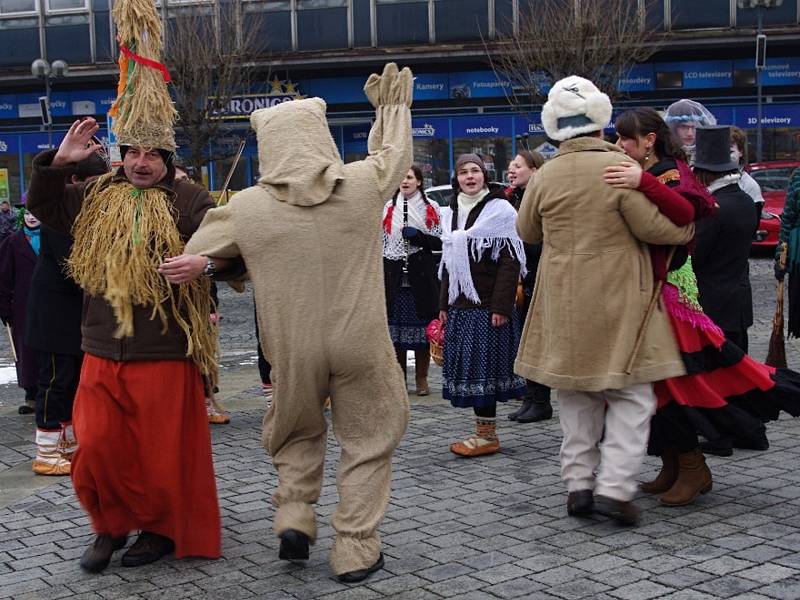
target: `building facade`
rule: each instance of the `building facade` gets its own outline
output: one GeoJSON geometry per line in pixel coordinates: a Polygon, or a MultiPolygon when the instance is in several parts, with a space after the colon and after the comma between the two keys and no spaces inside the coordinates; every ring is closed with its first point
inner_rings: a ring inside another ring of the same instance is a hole
{"type": "MultiPolygon", "coordinates": [[[[246,114],[254,107],[298,95],[323,97],[328,105],[331,132],[346,161],[364,157],[371,112],[361,90],[366,76],[391,59],[415,69],[414,132],[415,161],[423,167],[427,185],[449,182],[454,156],[466,151],[486,155],[494,179],[504,179],[507,164],[524,135],[528,145],[550,152],[539,122],[539,105],[510,109],[507,84],[491,70],[487,58],[502,37],[515,31],[523,14],[538,0],[160,0],[158,4],[167,28],[173,14],[191,10],[214,22],[233,14],[239,23],[256,24],[266,51],[255,60],[259,75],[251,88],[235,99],[227,117],[233,128],[247,129],[246,114]]],[[[762,9],[764,32],[768,35],[767,68],[757,73],[754,65],[757,10],[738,7],[736,0],[629,0],[644,11],[642,26],[657,32],[658,50],[647,63],[636,65],[619,83],[619,109],[643,104],[662,109],[678,98],[689,97],[704,102],[721,122],[746,128],[753,143],[758,123],[756,115],[756,76],[763,85],[763,159],[800,159],[800,0],[785,0],[778,6],[762,9]]],[[[110,0],[0,0],[0,173],[14,202],[24,192],[33,154],[58,142],[75,116],[92,115],[103,123],[116,86],[115,44],[110,0]],[[38,58],[67,61],[70,68],[66,77],[51,80],[50,104],[54,123],[49,133],[43,130],[38,98],[46,91],[44,81],[31,75],[31,62],[38,58]]],[[[259,173],[254,140],[250,139],[234,175],[233,190],[252,184],[259,173]]],[[[222,160],[209,165],[209,184],[218,188],[231,162],[222,160]]]]}

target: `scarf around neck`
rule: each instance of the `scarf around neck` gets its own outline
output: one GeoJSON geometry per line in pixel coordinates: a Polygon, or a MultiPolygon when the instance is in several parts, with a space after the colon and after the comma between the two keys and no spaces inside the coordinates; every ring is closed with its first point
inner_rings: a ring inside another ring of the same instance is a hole
{"type": "Polygon", "coordinates": [[[426,234],[437,237],[441,235],[440,215],[437,206],[423,198],[421,193],[418,191],[407,200],[400,191],[395,198],[386,203],[384,208],[383,227],[383,256],[388,259],[395,260],[400,260],[421,249],[417,246],[406,244],[406,240],[402,236],[402,230],[405,225],[403,205],[407,204],[407,226],[415,228],[426,234]]]}
{"type": "Polygon", "coordinates": [[[725,175],[718,179],[712,182],[707,188],[708,192],[712,194],[716,191],[731,184],[736,183],[738,184],[741,178],[740,173],[734,173],[725,175]]]}
{"type": "Polygon", "coordinates": [[[463,229],[470,212],[479,202],[489,194],[488,188],[484,188],[474,195],[469,195],[460,191],[457,197],[458,209],[458,228],[463,229]]]}
{"type": "Polygon", "coordinates": [[[471,260],[477,262],[481,260],[485,251],[490,250],[492,260],[496,262],[504,248],[508,248],[514,258],[521,264],[521,276],[526,275],[524,246],[516,231],[516,223],[517,213],[509,202],[502,198],[497,198],[487,202],[471,227],[467,229],[452,229],[453,213],[450,207],[444,208],[442,214],[442,258],[438,274],[441,280],[445,267],[449,275],[448,301],[452,305],[461,293],[476,305],[481,302],[473,281],[470,268],[471,260]]]}
{"type": "Polygon", "coordinates": [[[29,228],[26,224],[24,227],[24,234],[27,241],[28,241],[36,256],[38,256],[40,251],[40,234],[41,228],[37,227],[33,229],[29,228]]]}

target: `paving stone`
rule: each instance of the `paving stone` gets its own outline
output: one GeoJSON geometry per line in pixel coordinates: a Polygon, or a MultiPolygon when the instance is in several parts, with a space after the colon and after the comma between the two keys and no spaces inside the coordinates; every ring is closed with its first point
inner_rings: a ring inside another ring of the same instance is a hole
{"type": "Polygon", "coordinates": [[[652,598],[657,598],[673,591],[673,588],[668,587],[651,581],[643,581],[632,583],[609,591],[609,595],[626,600],[648,600],[652,598]]]}
{"type": "Polygon", "coordinates": [[[749,591],[761,584],[733,575],[725,575],[705,582],[697,586],[697,589],[711,594],[726,598],[749,591]]]}
{"type": "MultiPolygon", "coordinates": [[[[777,564],[763,564],[737,572],[738,576],[758,582],[763,584],[767,584],[798,575],[797,569],[788,568],[777,564]]],[[[798,590],[799,594],[800,597],[800,590],[798,590]]]]}

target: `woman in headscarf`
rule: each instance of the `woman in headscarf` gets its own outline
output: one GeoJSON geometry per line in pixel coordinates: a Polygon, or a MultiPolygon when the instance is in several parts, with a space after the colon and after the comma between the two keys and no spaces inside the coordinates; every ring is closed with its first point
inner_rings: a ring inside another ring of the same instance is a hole
{"type": "Polygon", "coordinates": [[[443,252],[441,266],[440,320],[445,323],[443,397],[456,407],[473,408],[476,418],[476,434],[449,446],[453,453],[469,457],[495,453],[500,447],[496,429],[496,403],[523,396],[526,389],[525,381],[512,372],[519,342],[520,323],[515,306],[518,277],[526,274],[524,249],[516,231],[516,212],[507,200],[502,186],[490,190],[483,160],[475,154],[464,154],[457,158],[453,199],[442,215],[442,236],[443,252]]]}
{"type": "Polygon", "coordinates": [[[664,119],[675,139],[679,141],[683,149],[687,161],[690,165],[694,162],[696,127],[716,126],[717,122],[715,117],[700,103],[686,98],[675,102],[668,107],[664,119]]]}
{"type": "Polygon", "coordinates": [[[384,278],[390,333],[400,365],[405,376],[407,368],[407,351],[412,350],[415,356],[416,394],[423,397],[430,393],[427,378],[430,361],[429,345],[425,332],[427,325],[437,316],[439,290],[436,260],[432,252],[441,250],[441,230],[438,206],[428,200],[422,188],[423,183],[422,170],[417,166],[412,164],[394,197],[385,204],[383,215],[383,240],[384,278]]]}

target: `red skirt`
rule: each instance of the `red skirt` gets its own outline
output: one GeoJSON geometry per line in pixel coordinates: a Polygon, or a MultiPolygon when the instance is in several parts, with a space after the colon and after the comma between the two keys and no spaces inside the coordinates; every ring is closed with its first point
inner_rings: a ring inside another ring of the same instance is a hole
{"type": "Polygon", "coordinates": [[[687,375],[657,382],[654,386],[658,404],[651,428],[650,450],[651,454],[661,454],[666,447],[674,447],[686,452],[696,445],[698,432],[711,441],[721,438],[746,438],[764,432],[764,422],[777,419],[781,409],[795,416],[800,415],[800,374],[786,369],[776,369],[756,361],[724,337],[723,333],[704,313],[695,311],[679,301],[677,288],[666,282],[663,287],[662,298],[687,371],[687,375]]]}
{"type": "Polygon", "coordinates": [[[177,360],[118,362],[86,354],[73,410],[73,424],[79,447],[72,463],[72,481],[78,499],[90,516],[94,532],[117,537],[136,530],[145,530],[165,536],[174,541],[176,559],[188,556],[219,557],[221,549],[221,527],[201,375],[192,362],[177,360]]]}

